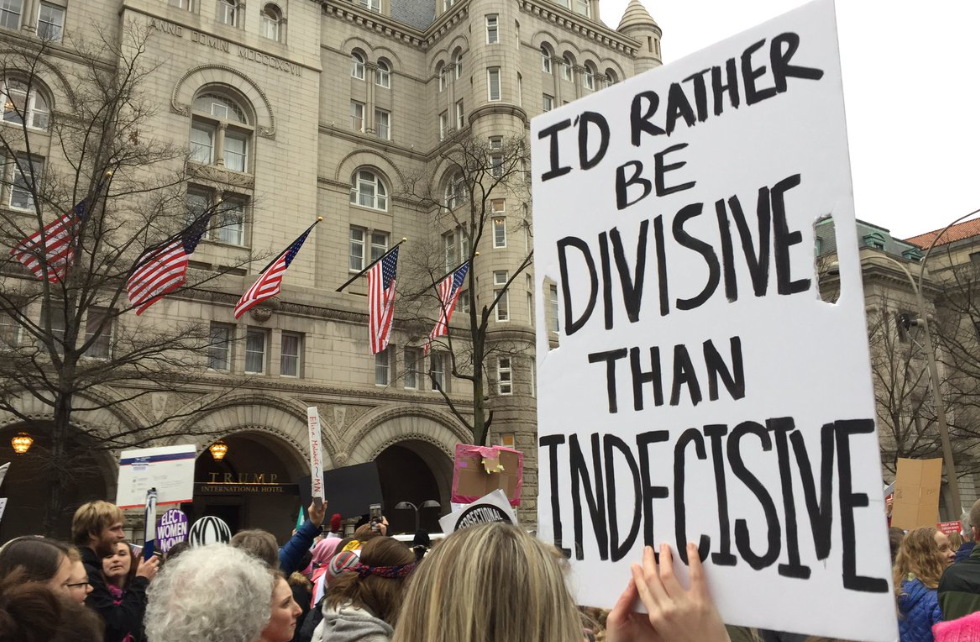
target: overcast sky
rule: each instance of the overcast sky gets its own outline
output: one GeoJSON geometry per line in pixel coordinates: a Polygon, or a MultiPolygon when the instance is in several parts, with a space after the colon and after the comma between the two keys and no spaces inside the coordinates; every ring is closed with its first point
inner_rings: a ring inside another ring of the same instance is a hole
{"type": "MultiPolygon", "coordinates": [[[[851,163],[857,218],[889,228],[896,237],[903,238],[939,228],[980,207],[980,74],[979,3],[972,0],[934,0],[930,3],[907,0],[836,0],[851,163]]],[[[665,64],[804,4],[802,0],[641,0],[663,31],[662,52],[665,64]]],[[[600,15],[606,24],[616,28],[629,0],[600,0],[600,15]]]]}

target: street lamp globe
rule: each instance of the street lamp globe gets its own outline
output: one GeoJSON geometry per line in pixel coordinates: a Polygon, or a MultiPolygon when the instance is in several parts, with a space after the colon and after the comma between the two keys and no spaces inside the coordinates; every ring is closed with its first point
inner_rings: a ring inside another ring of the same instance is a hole
{"type": "Polygon", "coordinates": [[[28,452],[33,442],[32,436],[25,432],[20,432],[11,439],[11,445],[16,454],[24,454],[28,452]]]}

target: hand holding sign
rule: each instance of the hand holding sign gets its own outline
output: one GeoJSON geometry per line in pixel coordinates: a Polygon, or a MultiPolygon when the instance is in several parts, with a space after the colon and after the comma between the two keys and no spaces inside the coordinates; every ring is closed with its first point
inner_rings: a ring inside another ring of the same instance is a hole
{"type": "Polygon", "coordinates": [[[644,549],[643,566],[633,564],[631,568],[633,577],[607,619],[607,641],[612,642],[643,642],[665,640],[672,642],[728,642],[729,638],[723,622],[709,594],[695,544],[689,542],[687,554],[691,561],[690,568],[691,587],[689,591],[682,587],[674,574],[672,552],[668,544],[661,545],[659,569],[651,546],[644,549]],[[639,597],[648,613],[633,613],[633,605],[639,597]]]}
{"type": "Polygon", "coordinates": [[[325,517],[325,514],[329,503],[325,500],[318,502],[314,500],[307,509],[307,513],[310,521],[318,528],[320,527],[325,517]]]}

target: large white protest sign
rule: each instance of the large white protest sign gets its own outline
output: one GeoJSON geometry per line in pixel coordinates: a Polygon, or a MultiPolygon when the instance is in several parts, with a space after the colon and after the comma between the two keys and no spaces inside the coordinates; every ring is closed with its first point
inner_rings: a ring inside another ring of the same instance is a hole
{"type": "Polygon", "coordinates": [[[532,123],[537,311],[539,535],[572,559],[579,603],[611,608],[646,545],[668,542],[686,564],[685,543],[699,543],[712,593],[726,622],[869,642],[897,639],[833,3],[821,0],[665,67],[539,116],[532,123]],[[830,214],[836,222],[841,294],[834,304],[820,298],[814,257],[814,222],[830,214]],[[553,282],[560,293],[560,348],[551,349],[543,292],[553,282]]]}
{"type": "Polygon", "coordinates": [[[321,448],[322,432],[320,420],[317,407],[308,407],[308,433],[310,444],[311,492],[311,495],[314,501],[322,500],[324,496],[322,458],[321,448]]]}
{"type": "Polygon", "coordinates": [[[503,522],[518,525],[517,515],[513,512],[508,496],[503,490],[499,488],[469,504],[454,506],[453,512],[439,519],[439,523],[444,533],[450,533],[460,529],[481,524],[497,522],[503,522]]]}
{"type": "Polygon", "coordinates": [[[116,504],[121,508],[133,508],[145,506],[147,490],[154,488],[157,492],[157,504],[162,505],[193,501],[193,480],[196,449],[193,445],[177,445],[124,451],[120,455],[119,479],[116,504]]]}

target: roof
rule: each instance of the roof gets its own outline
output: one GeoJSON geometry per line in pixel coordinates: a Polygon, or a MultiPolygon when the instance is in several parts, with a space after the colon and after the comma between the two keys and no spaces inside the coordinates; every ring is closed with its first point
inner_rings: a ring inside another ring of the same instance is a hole
{"type": "Polygon", "coordinates": [[[657,26],[657,24],[648,11],[639,0],[630,0],[618,27],[616,31],[622,31],[626,28],[637,26],[657,26]]]}
{"type": "MultiPolygon", "coordinates": [[[[911,243],[892,237],[888,229],[860,220],[856,220],[855,230],[859,247],[868,247],[877,249],[891,255],[904,257],[910,259],[915,259],[922,253],[911,243]]],[[[836,226],[833,217],[826,217],[816,223],[814,230],[816,238],[818,257],[837,252],[836,226]]]]}
{"type": "Polygon", "coordinates": [[[910,243],[924,249],[928,248],[941,233],[942,235],[936,243],[936,245],[943,245],[980,235],[980,218],[975,218],[949,227],[936,230],[905,239],[910,243]],[[943,230],[946,230],[943,235],[943,230]]]}
{"type": "Polygon", "coordinates": [[[399,0],[391,3],[391,18],[396,21],[410,26],[423,31],[427,28],[434,22],[436,5],[435,0],[399,0]]]}

